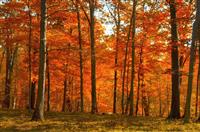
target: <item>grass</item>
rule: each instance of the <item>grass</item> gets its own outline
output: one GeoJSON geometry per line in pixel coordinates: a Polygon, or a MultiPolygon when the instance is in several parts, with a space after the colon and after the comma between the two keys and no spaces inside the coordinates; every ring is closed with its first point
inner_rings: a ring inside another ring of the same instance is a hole
{"type": "Polygon", "coordinates": [[[119,115],[92,115],[88,113],[62,113],[54,112],[46,113],[45,116],[46,120],[43,122],[34,122],[30,121],[31,115],[26,112],[22,111],[4,111],[0,110],[0,132],[15,131],[50,131],[54,132],[65,131],[75,132],[90,131],[95,131],[93,132],[100,131],[104,132],[110,131],[114,132],[123,131],[175,131],[200,131],[200,124],[196,123],[191,123],[183,125],[181,120],[172,121],[168,121],[164,118],[154,117],[131,117],[119,115]]]}

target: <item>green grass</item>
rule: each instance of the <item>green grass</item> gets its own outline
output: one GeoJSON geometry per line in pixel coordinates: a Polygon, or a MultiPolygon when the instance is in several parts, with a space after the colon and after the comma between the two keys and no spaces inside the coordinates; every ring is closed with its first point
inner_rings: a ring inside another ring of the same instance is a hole
{"type": "Polygon", "coordinates": [[[9,131],[13,132],[14,131],[51,131],[55,132],[64,131],[72,131],[76,132],[89,131],[106,131],[104,132],[111,131],[117,132],[120,131],[175,131],[200,131],[200,124],[196,123],[191,123],[183,125],[182,120],[172,121],[168,121],[164,118],[154,117],[132,117],[117,115],[92,115],[88,113],[59,113],[53,112],[45,114],[45,122],[34,122],[30,121],[31,115],[26,112],[22,111],[0,111],[0,132],[9,131]]]}

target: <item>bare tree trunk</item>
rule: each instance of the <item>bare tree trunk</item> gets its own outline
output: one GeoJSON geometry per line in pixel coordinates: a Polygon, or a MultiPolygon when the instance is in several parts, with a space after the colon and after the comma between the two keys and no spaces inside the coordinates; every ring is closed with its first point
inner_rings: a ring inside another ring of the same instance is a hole
{"type": "Polygon", "coordinates": [[[3,108],[5,108],[9,109],[10,105],[10,92],[11,86],[10,88],[11,83],[11,79],[9,75],[10,75],[10,48],[7,48],[6,51],[6,70],[5,85],[5,96],[3,102],[3,106],[2,104],[3,108]]]}
{"type": "Polygon", "coordinates": [[[118,79],[117,74],[118,58],[118,50],[119,40],[120,24],[120,8],[119,10],[120,4],[120,0],[118,0],[117,7],[117,21],[115,23],[117,29],[116,32],[116,36],[115,51],[115,62],[114,77],[114,89],[113,104],[113,113],[116,113],[116,104],[117,96],[116,98],[117,94],[117,81],[118,79]]]}
{"type": "MultiPolygon", "coordinates": [[[[161,93],[162,95],[161,87],[161,83],[158,87],[159,95],[159,116],[162,117],[162,98],[161,93]]],[[[160,78],[159,81],[160,83],[160,78]]]]}
{"type": "Polygon", "coordinates": [[[32,79],[31,81],[32,75],[32,59],[31,54],[32,40],[32,18],[31,13],[30,0],[28,2],[29,16],[29,30],[28,41],[29,39],[28,44],[28,61],[29,59],[28,64],[28,70],[29,74],[28,72],[29,77],[28,75],[29,87],[29,97],[28,95],[29,99],[28,97],[29,104],[28,107],[29,105],[29,110],[30,112],[32,107],[31,106],[31,91],[32,85],[31,87],[32,83],[32,79]]]}
{"type": "Polygon", "coordinates": [[[32,82],[31,83],[31,95],[30,93],[31,97],[30,95],[31,104],[31,108],[32,110],[35,109],[35,99],[36,91],[35,93],[36,87],[36,82],[34,81],[32,82]]]}
{"type": "Polygon", "coordinates": [[[66,110],[66,100],[67,102],[66,98],[67,86],[67,79],[65,77],[64,84],[63,97],[63,101],[62,112],[65,112],[66,110]]]}
{"type": "Polygon", "coordinates": [[[135,67],[134,69],[135,65],[134,66],[135,58],[135,37],[136,21],[136,10],[137,0],[133,0],[133,5],[132,16],[133,14],[132,23],[132,57],[131,72],[131,81],[130,96],[130,111],[129,115],[132,116],[134,111],[133,109],[134,107],[134,73],[135,67]]]}
{"type": "Polygon", "coordinates": [[[126,105],[125,114],[128,114],[128,107],[130,102],[129,95],[129,62],[127,65],[127,69],[126,82],[126,97],[127,97],[126,101],[126,105]]]}
{"type": "Polygon", "coordinates": [[[83,52],[82,45],[82,33],[81,29],[80,16],[78,1],[79,0],[76,0],[76,4],[77,16],[78,24],[77,24],[79,36],[79,50],[80,64],[80,102],[81,112],[84,112],[84,100],[83,85],[83,63],[82,50],[83,52]]]}
{"type": "Polygon", "coordinates": [[[167,102],[166,100],[167,106],[167,112],[169,113],[167,113],[169,117],[170,112],[169,107],[170,106],[169,103],[169,90],[168,81],[167,83],[166,90],[166,94],[167,102]]]}
{"type": "Polygon", "coordinates": [[[179,83],[179,66],[178,49],[177,43],[178,39],[178,36],[176,20],[176,9],[175,4],[176,4],[175,0],[171,0],[170,3],[170,7],[171,25],[171,41],[172,45],[171,50],[171,56],[172,66],[171,64],[172,70],[172,97],[171,110],[170,114],[168,118],[171,119],[175,119],[180,118],[180,100],[179,83]]]}
{"type": "Polygon", "coordinates": [[[138,76],[138,81],[137,94],[136,104],[135,115],[137,116],[138,111],[139,107],[138,104],[139,106],[139,102],[140,96],[139,98],[140,92],[140,65],[139,63],[138,76]]]}
{"type": "Polygon", "coordinates": [[[9,46],[6,50],[6,71],[5,86],[5,96],[3,102],[3,108],[9,109],[10,107],[11,109],[11,87],[12,79],[13,69],[15,61],[16,56],[17,56],[18,47],[17,45],[14,49],[13,53],[12,50],[9,46]]]}
{"type": "Polygon", "coordinates": [[[190,48],[190,60],[189,67],[188,84],[187,95],[186,99],[185,112],[184,123],[188,123],[190,119],[190,112],[191,102],[192,90],[193,78],[194,68],[196,53],[196,47],[197,41],[199,45],[200,39],[199,35],[200,31],[199,28],[200,30],[200,0],[197,0],[196,5],[197,9],[196,7],[196,16],[195,20],[193,24],[192,35],[192,44],[190,48]]]}
{"type": "Polygon", "coordinates": [[[90,16],[90,37],[91,53],[91,79],[92,87],[91,85],[92,90],[91,94],[92,98],[92,104],[91,113],[94,113],[92,114],[96,113],[97,109],[96,96],[96,63],[95,48],[95,44],[94,29],[95,23],[94,18],[95,2],[94,0],[89,0],[90,16]]]}
{"type": "Polygon", "coordinates": [[[47,55],[47,60],[46,58],[47,68],[47,85],[48,83],[47,88],[47,111],[50,111],[50,106],[51,92],[51,86],[50,82],[51,84],[50,76],[49,63],[49,56],[48,49],[46,53],[47,55]]]}
{"type": "MultiPolygon", "coordinates": [[[[136,108],[136,112],[135,110],[136,117],[138,112],[139,106],[139,102],[140,96],[139,98],[140,94],[140,90],[141,84],[140,83],[141,79],[140,79],[142,75],[142,79],[143,77],[143,73],[140,71],[142,71],[143,59],[143,47],[144,39],[142,43],[140,46],[140,50],[139,57],[141,59],[139,59],[138,74],[138,86],[137,93],[136,108]]],[[[144,38],[145,40],[146,36],[146,34],[144,38]]]]}
{"type": "Polygon", "coordinates": [[[122,76],[122,95],[121,99],[122,97],[121,102],[121,109],[123,115],[124,113],[124,89],[125,85],[126,71],[127,64],[128,54],[128,45],[130,40],[131,30],[132,24],[133,14],[132,14],[130,19],[130,23],[128,32],[126,45],[125,48],[125,55],[123,63],[122,76]]]}
{"type": "Polygon", "coordinates": [[[41,0],[41,12],[40,35],[40,56],[39,71],[39,75],[38,90],[38,94],[37,98],[36,107],[32,117],[32,120],[36,121],[40,121],[44,120],[44,101],[45,87],[45,83],[46,65],[46,0],[41,0]]]}
{"type": "Polygon", "coordinates": [[[191,46],[190,57],[189,73],[188,78],[188,87],[186,100],[185,113],[184,119],[184,123],[188,123],[190,118],[190,114],[191,100],[192,89],[193,77],[194,68],[195,60],[195,51],[196,47],[195,45],[195,41],[194,38],[191,46]]]}
{"type": "Polygon", "coordinates": [[[145,116],[149,116],[149,107],[148,98],[148,94],[147,94],[144,80],[145,78],[143,77],[145,77],[143,73],[142,77],[141,82],[142,80],[141,88],[142,96],[142,100],[141,98],[142,102],[141,100],[142,106],[142,116],[145,115],[145,116]]]}

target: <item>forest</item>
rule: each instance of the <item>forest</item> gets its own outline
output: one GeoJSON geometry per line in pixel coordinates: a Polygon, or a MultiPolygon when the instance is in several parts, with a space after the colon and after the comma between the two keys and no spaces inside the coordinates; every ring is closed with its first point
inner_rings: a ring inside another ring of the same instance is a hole
{"type": "Polygon", "coordinates": [[[0,0],[0,131],[113,131],[189,131],[200,131],[200,18],[200,0],[0,0]]]}

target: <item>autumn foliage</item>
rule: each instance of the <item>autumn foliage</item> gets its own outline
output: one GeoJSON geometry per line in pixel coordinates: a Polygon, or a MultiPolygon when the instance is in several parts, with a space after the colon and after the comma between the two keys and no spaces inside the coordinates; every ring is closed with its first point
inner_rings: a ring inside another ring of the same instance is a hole
{"type": "MultiPolygon", "coordinates": [[[[63,105],[64,85],[65,79],[67,84],[66,97],[66,103],[67,111],[73,112],[80,111],[80,52],[82,52],[83,76],[84,111],[88,113],[91,109],[91,92],[90,33],[89,6],[86,0],[47,0],[47,25],[46,38],[48,55],[47,72],[46,77],[45,110],[47,110],[48,90],[48,83],[50,83],[50,111],[62,111],[63,105]],[[79,8],[82,39],[82,50],[80,51],[78,23],[76,6],[77,2],[79,8]]],[[[135,51],[134,88],[134,110],[138,109],[137,115],[164,116],[168,116],[170,112],[171,96],[171,75],[173,71],[171,69],[171,47],[170,21],[170,16],[169,1],[159,1],[155,0],[151,1],[142,0],[137,2],[136,15],[135,51]]],[[[29,102],[29,95],[30,81],[38,83],[39,58],[40,38],[40,0],[14,0],[10,1],[4,0],[0,4],[0,100],[3,105],[5,96],[5,87],[7,67],[12,65],[10,80],[10,108],[15,109],[27,109],[29,102]]],[[[132,10],[132,1],[102,0],[95,0],[95,27],[94,29],[96,49],[96,88],[97,112],[113,112],[113,106],[114,71],[117,71],[116,112],[121,113],[122,86],[126,43],[128,47],[126,66],[124,88],[124,105],[125,109],[130,91],[131,81],[131,40],[128,41],[128,37],[132,10]],[[116,34],[117,28],[116,24],[117,18],[117,10],[119,11],[120,19],[120,26],[118,36],[116,34]],[[118,63],[115,66],[115,52],[119,53],[117,54],[118,63]],[[116,52],[116,37],[118,37],[118,49],[116,52]]],[[[179,49],[179,59],[181,76],[180,93],[180,103],[181,117],[184,113],[184,110],[186,98],[188,70],[191,40],[192,24],[194,17],[194,2],[190,3],[182,0],[176,0],[177,17],[176,21],[178,30],[178,42],[176,43],[179,49]]],[[[193,89],[192,102],[192,115],[195,115],[196,90],[193,89]]],[[[195,82],[197,78],[197,64],[195,68],[194,78],[195,82]]],[[[196,62],[198,62],[198,54],[196,54],[196,62]]],[[[196,82],[194,84],[194,89],[196,89],[196,82]]],[[[36,86],[36,94],[37,92],[37,84],[36,86]]]]}

